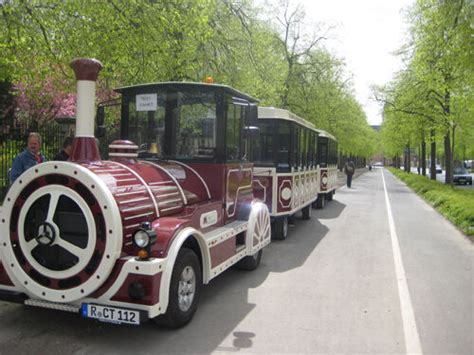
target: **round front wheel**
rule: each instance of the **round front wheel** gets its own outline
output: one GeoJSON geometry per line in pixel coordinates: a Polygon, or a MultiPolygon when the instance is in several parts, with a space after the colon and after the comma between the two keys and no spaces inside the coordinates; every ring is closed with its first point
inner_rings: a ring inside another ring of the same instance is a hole
{"type": "Polygon", "coordinates": [[[273,239],[280,240],[284,240],[287,238],[288,234],[288,218],[286,217],[280,217],[275,220],[272,232],[273,232],[273,239]]]}
{"type": "Polygon", "coordinates": [[[179,251],[173,270],[170,287],[168,308],[166,314],[158,319],[158,323],[163,324],[171,328],[177,328],[185,325],[191,320],[197,308],[198,300],[200,292],[201,282],[201,271],[198,258],[194,252],[188,248],[184,248],[179,251]]]}
{"type": "Polygon", "coordinates": [[[319,194],[317,199],[316,202],[316,207],[319,209],[323,209],[325,205],[325,195],[323,194],[319,194]]]}
{"type": "Polygon", "coordinates": [[[263,251],[263,249],[261,249],[253,255],[247,256],[245,257],[236,264],[236,266],[238,269],[251,271],[257,269],[260,263],[263,251]]]}

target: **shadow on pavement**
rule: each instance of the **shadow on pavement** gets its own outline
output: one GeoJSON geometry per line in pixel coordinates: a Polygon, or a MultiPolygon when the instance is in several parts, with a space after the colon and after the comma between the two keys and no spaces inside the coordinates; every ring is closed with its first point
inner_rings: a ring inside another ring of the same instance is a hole
{"type": "MultiPolygon", "coordinates": [[[[141,354],[172,353],[199,353],[208,354],[214,351],[235,352],[242,348],[252,348],[252,339],[256,334],[237,327],[257,306],[249,301],[249,291],[260,286],[271,273],[282,273],[302,266],[328,232],[328,228],[321,224],[314,212],[312,220],[304,221],[298,218],[290,229],[288,238],[283,241],[273,241],[264,251],[260,267],[252,272],[230,269],[203,287],[197,312],[192,322],[182,329],[170,330],[156,326],[152,321],[138,327],[130,326],[120,326],[87,320],[76,314],[4,303],[0,302],[0,317],[2,321],[2,330],[0,334],[0,354],[63,353],[86,354],[102,354],[106,353],[125,354],[137,352],[141,354]],[[230,333],[234,338],[232,344],[221,345],[230,333]]],[[[323,211],[327,218],[335,218],[343,208],[342,204],[332,200],[323,211]]]]}

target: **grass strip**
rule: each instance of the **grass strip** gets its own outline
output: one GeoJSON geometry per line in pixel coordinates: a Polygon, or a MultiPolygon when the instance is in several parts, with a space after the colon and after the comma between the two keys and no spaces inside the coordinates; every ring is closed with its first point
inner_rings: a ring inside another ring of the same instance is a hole
{"type": "Polygon", "coordinates": [[[391,172],[406,184],[419,195],[423,197],[428,202],[438,211],[470,237],[470,241],[474,241],[474,190],[459,189],[430,179],[427,177],[411,173],[407,173],[399,169],[389,168],[391,172]]]}

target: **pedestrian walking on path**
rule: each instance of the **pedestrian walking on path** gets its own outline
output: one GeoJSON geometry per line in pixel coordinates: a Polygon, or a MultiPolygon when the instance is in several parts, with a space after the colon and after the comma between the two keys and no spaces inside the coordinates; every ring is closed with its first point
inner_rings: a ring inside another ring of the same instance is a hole
{"type": "Polygon", "coordinates": [[[347,187],[350,188],[351,188],[352,178],[355,171],[355,166],[354,162],[350,159],[348,159],[345,164],[344,169],[344,171],[347,177],[347,187]]]}

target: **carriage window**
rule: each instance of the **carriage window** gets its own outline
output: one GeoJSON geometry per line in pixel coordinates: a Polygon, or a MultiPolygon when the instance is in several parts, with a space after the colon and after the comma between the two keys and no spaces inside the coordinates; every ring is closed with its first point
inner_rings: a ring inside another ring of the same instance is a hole
{"type": "Polygon", "coordinates": [[[240,105],[233,104],[229,104],[227,113],[226,132],[226,160],[230,161],[240,159],[242,155],[241,154],[241,141],[242,121],[242,117],[244,110],[244,106],[240,105]]]}
{"type": "Polygon", "coordinates": [[[290,161],[289,163],[290,157],[289,153],[290,151],[290,136],[291,132],[290,128],[290,124],[287,122],[278,121],[277,135],[278,133],[277,142],[277,148],[278,152],[277,157],[277,168],[280,170],[289,170],[290,166],[290,161]]]}
{"type": "Polygon", "coordinates": [[[318,138],[318,162],[320,166],[321,167],[325,167],[327,166],[328,152],[328,143],[327,138],[321,137],[322,138],[318,138]]]}
{"type": "Polygon", "coordinates": [[[258,165],[263,166],[273,166],[273,125],[272,121],[265,121],[261,120],[258,125],[259,127],[259,138],[253,141],[252,142],[252,155],[251,159],[258,165]]]}
{"type": "Polygon", "coordinates": [[[306,166],[307,162],[307,139],[306,130],[304,127],[300,127],[300,134],[299,138],[300,144],[300,149],[299,154],[300,152],[300,163],[299,165],[303,167],[306,166]]]}
{"type": "Polygon", "coordinates": [[[308,164],[310,167],[314,167],[316,165],[315,162],[315,154],[316,150],[315,143],[315,137],[316,135],[314,131],[310,131],[309,133],[309,137],[308,156],[308,164]]]}
{"type": "Polygon", "coordinates": [[[292,150],[291,148],[292,154],[292,167],[297,169],[300,165],[300,157],[299,152],[300,148],[299,141],[299,135],[300,127],[295,124],[293,124],[292,131],[292,150]]]}

